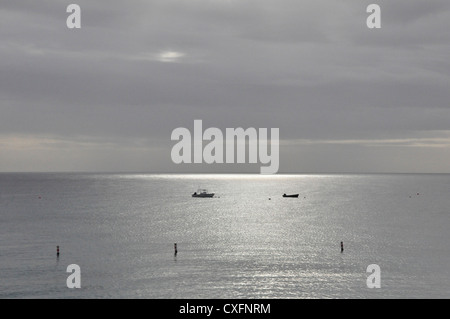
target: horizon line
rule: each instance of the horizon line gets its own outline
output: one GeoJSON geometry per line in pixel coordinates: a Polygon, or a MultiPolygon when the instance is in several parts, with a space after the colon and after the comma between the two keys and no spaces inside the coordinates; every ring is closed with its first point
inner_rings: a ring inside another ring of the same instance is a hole
{"type": "Polygon", "coordinates": [[[78,171],[0,171],[0,174],[124,174],[135,175],[133,174],[156,175],[258,175],[265,176],[288,175],[373,175],[377,174],[382,175],[392,174],[427,175],[441,175],[450,174],[450,172],[279,172],[275,174],[262,174],[254,172],[161,172],[139,171],[83,171],[78,171]]]}

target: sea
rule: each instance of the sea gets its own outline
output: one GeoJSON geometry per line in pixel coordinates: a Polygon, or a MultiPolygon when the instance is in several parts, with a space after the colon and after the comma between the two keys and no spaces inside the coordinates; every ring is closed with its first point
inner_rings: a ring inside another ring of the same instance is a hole
{"type": "Polygon", "coordinates": [[[0,178],[0,298],[7,299],[309,299],[449,299],[450,293],[450,174],[300,174],[296,175],[206,174],[14,173],[1,173],[0,178]],[[215,193],[214,198],[194,198],[190,196],[201,187],[215,193]],[[284,194],[299,194],[298,198],[282,198],[284,194]],[[70,285],[78,282],[79,289],[70,285]]]}

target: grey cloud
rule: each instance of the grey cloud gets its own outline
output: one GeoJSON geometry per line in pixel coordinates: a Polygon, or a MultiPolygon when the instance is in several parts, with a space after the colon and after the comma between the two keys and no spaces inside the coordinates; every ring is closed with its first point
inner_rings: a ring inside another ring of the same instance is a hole
{"type": "MultiPolygon", "coordinates": [[[[365,26],[367,1],[255,1],[185,1],[171,0],[133,1],[77,1],[82,9],[82,29],[69,31],[65,26],[67,2],[31,1],[2,2],[0,13],[0,134],[48,136],[55,140],[65,139],[76,149],[78,136],[84,136],[100,147],[115,139],[116,157],[130,158],[130,147],[146,157],[153,156],[152,148],[165,149],[155,169],[184,170],[178,166],[167,165],[171,145],[170,134],[175,127],[192,127],[194,119],[204,119],[204,126],[225,127],[279,127],[282,139],[386,139],[421,136],[447,130],[450,118],[448,89],[450,66],[448,57],[450,5],[445,1],[378,1],[382,8],[382,30],[370,30],[365,26]],[[172,51],[177,58],[163,60],[160,53],[172,51]],[[142,141],[149,151],[145,152],[131,141],[142,141]]],[[[312,159],[319,153],[330,159],[342,152],[329,145],[283,149],[283,165],[291,170],[290,158],[294,159],[306,150],[312,159]]],[[[103,156],[92,150],[79,150],[86,158],[83,162],[92,169],[103,156]]],[[[368,151],[354,145],[345,147],[347,151],[361,154],[361,168],[370,166],[368,151]]],[[[311,160],[304,166],[346,168],[345,161],[336,166],[329,160],[320,165],[311,160]]],[[[393,156],[392,150],[385,149],[376,156],[393,156]]],[[[142,161],[131,161],[136,168],[142,161]]],[[[120,166],[118,160],[110,168],[120,166]]],[[[8,153],[10,166],[13,156],[8,153]]],[[[228,170],[217,166],[217,171],[228,170]]]]}

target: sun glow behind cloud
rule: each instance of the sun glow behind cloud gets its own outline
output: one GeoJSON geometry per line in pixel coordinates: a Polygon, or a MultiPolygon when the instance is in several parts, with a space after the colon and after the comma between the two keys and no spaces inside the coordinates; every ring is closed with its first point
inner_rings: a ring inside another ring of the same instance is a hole
{"type": "Polygon", "coordinates": [[[179,62],[185,55],[184,53],[173,51],[163,51],[157,55],[157,60],[161,62],[179,62]]]}
{"type": "Polygon", "coordinates": [[[186,53],[171,50],[167,50],[165,51],[161,51],[157,53],[153,52],[147,53],[142,53],[135,55],[125,56],[125,59],[145,61],[154,62],[174,63],[178,63],[182,61],[182,59],[186,57],[186,53]]]}

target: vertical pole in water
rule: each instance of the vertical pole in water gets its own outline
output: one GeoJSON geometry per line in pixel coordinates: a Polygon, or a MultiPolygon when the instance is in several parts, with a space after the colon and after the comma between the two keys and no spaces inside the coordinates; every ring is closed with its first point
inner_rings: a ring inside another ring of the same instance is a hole
{"type": "Polygon", "coordinates": [[[343,253],[344,249],[342,240],[341,242],[341,253],[343,253]]]}
{"type": "Polygon", "coordinates": [[[60,253],[59,250],[59,246],[57,246],[57,256],[58,258],[60,253]]]}
{"type": "Polygon", "coordinates": [[[176,257],[177,253],[177,245],[175,242],[174,247],[174,254],[176,257]]]}

